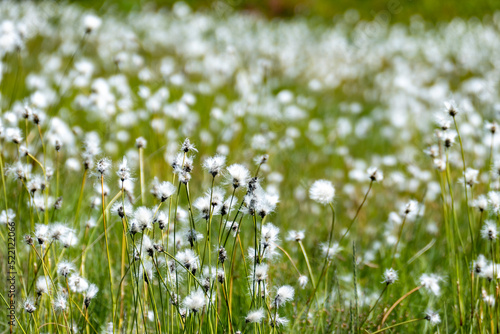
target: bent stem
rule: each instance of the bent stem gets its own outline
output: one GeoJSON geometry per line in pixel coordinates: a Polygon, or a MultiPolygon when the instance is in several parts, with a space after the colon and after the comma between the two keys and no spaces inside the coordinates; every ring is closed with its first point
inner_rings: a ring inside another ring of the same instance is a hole
{"type": "Polygon", "coordinates": [[[390,314],[394,309],[397,306],[405,299],[409,296],[423,287],[424,286],[420,285],[413,289],[408,292],[396,301],[389,309],[384,315],[384,316],[378,328],[379,330],[384,323],[390,314]]]}
{"type": "Polygon", "coordinates": [[[412,319],[407,321],[395,324],[382,329],[376,331],[369,334],[374,334],[381,333],[389,329],[393,328],[407,324],[423,320],[425,320],[425,318],[415,318],[417,319],[412,319]]]}
{"type": "Polygon", "coordinates": [[[313,287],[315,290],[316,286],[314,275],[313,275],[309,260],[304,247],[302,241],[300,241],[298,242],[305,259],[306,263],[313,286],[313,287]]]}

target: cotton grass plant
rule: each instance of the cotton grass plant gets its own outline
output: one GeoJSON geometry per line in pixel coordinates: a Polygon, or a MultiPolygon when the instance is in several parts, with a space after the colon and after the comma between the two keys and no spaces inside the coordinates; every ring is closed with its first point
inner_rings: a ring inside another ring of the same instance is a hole
{"type": "MultiPolygon", "coordinates": [[[[71,4],[3,2],[0,6],[1,83],[0,152],[1,191],[0,238],[6,243],[10,228],[16,228],[16,325],[0,322],[0,332],[35,333],[354,333],[491,333],[498,332],[500,177],[498,125],[498,89],[499,14],[468,22],[459,19],[433,28],[417,17],[407,26],[386,26],[366,38],[367,24],[348,11],[329,26],[297,20],[271,22],[236,12],[220,18],[216,13],[196,12],[180,1],[167,11],[141,10],[122,18],[111,10],[91,13],[71,4]]],[[[2,271],[7,272],[7,247],[0,249],[2,271]]],[[[3,280],[0,303],[8,305],[7,284],[3,280]]],[[[7,319],[5,306],[0,314],[7,319]]]]}

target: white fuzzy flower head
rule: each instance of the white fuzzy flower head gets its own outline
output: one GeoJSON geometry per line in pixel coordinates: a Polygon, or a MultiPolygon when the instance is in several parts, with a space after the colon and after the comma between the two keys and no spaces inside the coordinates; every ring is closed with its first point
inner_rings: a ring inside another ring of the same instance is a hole
{"type": "Polygon", "coordinates": [[[279,197],[278,195],[265,192],[260,186],[254,193],[255,203],[255,212],[262,218],[268,215],[274,211],[279,201],[279,197]]]}
{"type": "Polygon", "coordinates": [[[488,200],[489,206],[492,212],[498,215],[500,212],[500,193],[495,191],[490,191],[487,196],[488,196],[488,200]]]}
{"type": "Polygon", "coordinates": [[[457,135],[455,132],[447,131],[443,134],[442,138],[444,145],[446,148],[450,148],[455,142],[457,135]]]}
{"type": "Polygon", "coordinates": [[[212,210],[212,214],[217,214],[217,213],[213,211],[218,211],[222,205],[224,201],[225,192],[223,188],[219,187],[215,187],[211,190],[213,191],[208,191],[206,192],[206,196],[210,199],[211,197],[211,201],[210,203],[213,208],[212,210]]]}
{"type": "Polygon", "coordinates": [[[282,306],[287,302],[293,300],[295,291],[292,286],[286,285],[282,285],[284,286],[279,287],[277,291],[276,295],[274,299],[274,303],[277,309],[278,308],[282,306]]]}
{"type": "Polygon", "coordinates": [[[76,293],[82,293],[86,291],[88,289],[89,285],[88,281],[80,276],[76,274],[72,274],[68,279],[68,283],[70,290],[76,293]]]}
{"type": "Polygon", "coordinates": [[[232,184],[235,189],[241,187],[245,187],[247,184],[250,178],[250,173],[248,169],[244,166],[240,164],[233,164],[228,167],[227,166],[228,178],[229,182],[232,184]]]}
{"type": "Polygon", "coordinates": [[[479,173],[479,171],[475,169],[469,168],[468,167],[464,173],[465,183],[465,184],[470,187],[479,182],[477,180],[479,173]]]}
{"type": "Polygon", "coordinates": [[[254,310],[249,312],[246,317],[245,320],[246,323],[261,323],[261,322],[265,316],[264,310],[261,307],[260,309],[254,310]]]}
{"type": "Polygon", "coordinates": [[[130,169],[128,165],[127,160],[124,156],[123,159],[121,163],[120,163],[118,167],[117,174],[121,181],[123,182],[129,179],[130,179],[131,175],[130,173],[130,169]]]}
{"type": "Polygon", "coordinates": [[[173,195],[176,191],[176,187],[171,183],[167,181],[164,181],[158,185],[156,195],[157,193],[157,198],[163,202],[165,201],[173,195]]]}
{"type": "Polygon", "coordinates": [[[500,176],[500,159],[496,159],[498,160],[495,160],[491,167],[491,174],[494,179],[498,179],[500,176]]]}
{"type": "Polygon", "coordinates": [[[36,224],[35,226],[35,230],[34,234],[37,239],[37,240],[40,245],[46,242],[49,238],[49,234],[50,230],[48,225],[42,224],[36,224]]]}
{"type": "Polygon", "coordinates": [[[331,247],[330,248],[328,244],[323,244],[322,247],[322,251],[325,257],[327,257],[328,260],[332,260],[335,255],[341,250],[341,248],[338,243],[333,243],[331,247]]]}
{"type": "Polygon", "coordinates": [[[155,220],[158,225],[158,227],[161,229],[159,230],[164,230],[168,225],[169,221],[169,217],[164,213],[166,212],[160,211],[157,216],[155,220]]]}
{"type": "Polygon", "coordinates": [[[477,259],[473,263],[473,268],[474,272],[480,275],[481,275],[486,267],[487,267],[488,263],[484,255],[480,254],[477,259]]]}
{"type": "Polygon", "coordinates": [[[181,251],[177,253],[176,257],[179,262],[183,264],[184,267],[189,270],[194,274],[198,268],[198,258],[192,249],[186,249],[183,251],[181,251]]]}
{"type": "Polygon", "coordinates": [[[53,301],[54,310],[57,311],[65,311],[67,307],[67,300],[65,295],[63,294],[58,294],[56,298],[53,301]]]}
{"type": "Polygon", "coordinates": [[[454,100],[444,101],[444,109],[447,114],[452,117],[455,117],[459,112],[456,102],[454,100]]]}
{"type": "Polygon", "coordinates": [[[448,116],[447,118],[446,116],[441,114],[437,114],[436,117],[436,123],[439,127],[440,129],[444,131],[448,130],[451,126],[451,121],[448,116]]]}
{"type": "Polygon", "coordinates": [[[27,298],[24,302],[23,306],[26,312],[30,314],[34,312],[36,309],[35,303],[32,298],[27,298]]]}
{"type": "Polygon", "coordinates": [[[416,212],[418,208],[418,202],[415,200],[410,200],[409,202],[404,205],[403,204],[402,211],[401,209],[403,215],[409,215],[416,212]]]}
{"type": "Polygon", "coordinates": [[[20,144],[22,142],[23,138],[21,130],[18,128],[7,128],[5,131],[5,138],[6,140],[16,144],[20,144]]]}
{"type": "Polygon", "coordinates": [[[142,149],[146,147],[147,143],[146,139],[145,139],[142,137],[138,137],[136,140],[136,146],[138,149],[142,149]]]}
{"type": "Polygon", "coordinates": [[[99,291],[98,287],[94,284],[90,284],[90,285],[85,293],[84,303],[87,308],[90,304],[90,303],[96,296],[99,291]]]}
{"type": "Polygon", "coordinates": [[[236,203],[232,198],[228,198],[221,204],[220,209],[220,213],[223,217],[224,216],[231,213],[233,209],[233,208],[236,204],[236,203]]]}
{"type": "Polygon", "coordinates": [[[254,159],[255,164],[259,166],[264,164],[268,161],[269,157],[269,155],[267,154],[263,154],[265,155],[256,156],[254,159]]]}
{"type": "Polygon", "coordinates": [[[206,299],[204,293],[201,289],[202,288],[198,288],[198,289],[192,292],[185,298],[184,302],[184,306],[188,309],[195,313],[201,311],[204,307],[206,303],[206,299]]]}
{"type": "Polygon", "coordinates": [[[36,292],[38,296],[41,296],[43,294],[48,294],[50,290],[49,286],[50,278],[47,276],[39,276],[36,282],[36,292]]]}
{"type": "Polygon", "coordinates": [[[14,211],[13,210],[9,208],[8,210],[2,210],[2,212],[0,214],[0,225],[5,225],[14,222],[16,215],[14,211]]]}
{"type": "Polygon", "coordinates": [[[381,182],[383,179],[383,172],[377,169],[379,168],[373,166],[369,168],[368,168],[367,172],[369,177],[371,181],[376,182],[381,182]]]}
{"type": "Polygon", "coordinates": [[[21,180],[25,180],[29,174],[30,172],[31,165],[28,166],[24,165],[19,161],[17,161],[17,162],[13,164],[6,167],[6,174],[13,179],[21,180]]]}
{"type": "Polygon", "coordinates": [[[495,134],[498,129],[498,124],[494,121],[492,122],[486,122],[485,127],[485,129],[489,131],[491,134],[495,134]]]}
{"type": "Polygon", "coordinates": [[[493,295],[488,295],[486,290],[483,289],[482,292],[482,296],[483,300],[487,305],[491,307],[495,306],[495,296],[493,295]]]}
{"type": "Polygon", "coordinates": [[[299,276],[298,280],[299,286],[303,289],[304,289],[308,282],[308,277],[304,275],[300,275],[302,276],[299,276]]]}
{"type": "Polygon", "coordinates": [[[434,295],[439,296],[441,291],[440,290],[439,282],[443,279],[438,275],[434,274],[423,274],[420,278],[420,285],[424,287],[434,294],[434,295]]]}
{"type": "Polygon", "coordinates": [[[83,25],[86,33],[88,34],[94,31],[100,27],[102,23],[102,20],[98,17],[97,16],[92,14],[89,14],[84,16],[83,21],[83,25]]]}
{"type": "Polygon", "coordinates": [[[181,151],[185,153],[187,153],[191,151],[195,151],[196,152],[197,150],[194,145],[190,142],[189,138],[186,138],[184,142],[182,143],[181,147],[181,151]]]}
{"type": "Polygon", "coordinates": [[[309,191],[309,195],[311,199],[321,204],[325,205],[333,202],[335,194],[335,189],[331,182],[327,180],[317,180],[311,186],[309,191]]]}
{"type": "Polygon", "coordinates": [[[487,240],[494,241],[497,239],[498,235],[498,231],[496,223],[492,220],[486,220],[481,230],[481,234],[482,238],[487,240]]]}
{"type": "Polygon", "coordinates": [[[480,195],[476,198],[478,199],[473,200],[472,205],[472,206],[476,208],[481,212],[483,212],[487,209],[488,205],[488,200],[486,196],[484,195],[480,195]]]}
{"type": "Polygon", "coordinates": [[[152,227],[153,218],[154,214],[152,210],[148,209],[147,207],[141,206],[136,209],[134,213],[134,219],[139,227],[140,231],[144,231],[146,229],[151,229],[152,227]]]}
{"type": "Polygon", "coordinates": [[[111,161],[107,158],[103,158],[99,160],[96,165],[96,169],[99,174],[103,175],[108,171],[111,166],[111,161]]]}
{"type": "Polygon", "coordinates": [[[200,215],[201,218],[207,220],[210,218],[211,206],[211,204],[210,199],[211,201],[210,194],[208,196],[206,195],[202,197],[197,198],[193,203],[193,206],[199,211],[200,215]]]}
{"type": "Polygon", "coordinates": [[[441,321],[441,319],[438,313],[431,310],[428,310],[426,313],[425,319],[429,321],[431,325],[436,325],[440,323],[441,321]]]}
{"type": "Polygon", "coordinates": [[[256,283],[257,282],[262,282],[266,280],[267,278],[268,269],[268,265],[264,263],[260,263],[255,266],[255,269],[254,274],[256,283]]]}
{"type": "Polygon", "coordinates": [[[398,280],[398,275],[397,271],[391,268],[390,269],[386,269],[383,275],[383,279],[384,279],[382,283],[384,283],[388,285],[392,284],[398,280]]]}
{"type": "Polygon", "coordinates": [[[271,327],[281,327],[287,325],[289,321],[287,318],[283,317],[276,313],[276,314],[271,317],[269,321],[271,327]]]}
{"type": "Polygon", "coordinates": [[[299,242],[303,240],[305,236],[305,234],[304,230],[296,231],[298,230],[291,230],[290,232],[289,230],[286,240],[289,241],[294,241],[299,242]]]}
{"type": "Polygon", "coordinates": [[[62,261],[58,264],[57,269],[58,274],[64,277],[66,277],[75,270],[75,268],[72,262],[64,261],[62,261]]]}
{"type": "Polygon", "coordinates": [[[261,244],[263,247],[265,249],[271,245],[278,241],[279,230],[280,229],[271,223],[268,223],[262,226],[261,240],[261,244]]]}
{"type": "Polygon", "coordinates": [[[221,171],[224,166],[226,161],[226,157],[222,155],[215,155],[215,156],[207,158],[203,163],[203,168],[208,172],[214,177],[218,175],[221,171]]]}

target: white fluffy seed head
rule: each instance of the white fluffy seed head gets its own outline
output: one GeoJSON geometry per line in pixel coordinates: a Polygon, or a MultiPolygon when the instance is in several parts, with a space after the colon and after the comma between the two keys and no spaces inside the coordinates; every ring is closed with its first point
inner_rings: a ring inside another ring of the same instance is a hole
{"type": "Polygon", "coordinates": [[[147,143],[146,139],[142,137],[138,137],[136,140],[136,146],[138,149],[142,149],[146,147],[147,143]]]}
{"type": "Polygon", "coordinates": [[[120,163],[118,167],[117,174],[121,181],[123,182],[130,179],[131,176],[130,171],[126,157],[123,157],[123,159],[121,163],[120,163]]]}
{"type": "Polygon", "coordinates": [[[57,267],[57,271],[59,275],[66,277],[75,270],[75,268],[72,262],[65,261],[61,261],[58,265],[57,267]]]}
{"type": "Polygon", "coordinates": [[[279,327],[287,325],[289,321],[287,318],[283,317],[276,313],[275,315],[271,317],[269,321],[271,327],[279,327]]]}
{"type": "Polygon", "coordinates": [[[322,251],[325,257],[327,257],[328,260],[332,260],[335,255],[341,250],[341,248],[338,243],[333,243],[330,248],[328,244],[323,244],[322,247],[322,251]]]}
{"type": "Polygon", "coordinates": [[[480,212],[482,212],[486,210],[488,206],[488,200],[486,196],[484,195],[480,195],[475,199],[473,200],[472,205],[477,208],[480,212]]]}
{"type": "Polygon", "coordinates": [[[255,280],[258,282],[262,282],[266,280],[267,278],[268,269],[268,265],[264,263],[260,263],[255,266],[255,274],[254,272],[255,280]]]}
{"type": "Polygon", "coordinates": [[[240,164],[233,164],[228,167],[227,166],[228,177],[228,181],[232,184],[235,189],[241,187],[245,187],[247,184],[250,178],[250,173],[248,169],[244,166],[240,164]]]}
{"type": "Polygon", "coordinates": [[[204,293],[201,289],[202,288],[198,288],[198,289],[192,292],[185,298],[184,303],[185,307],[195,313],[201,311],[204,307],[206,303],[206,299],[204,293]]]}
{"type": "Polygon", "coordinates": [[[293,300],[295,291],[294,288],[288,285],[285,285],[278,288],[274,301],[275,306],[278,308],[282,306],[287,302],[293,300]]]}
{"type": "Polygon", "coordinates": [[[317,180],[311,186],[309,191],[309,195],[311,199],[321,204],[325,205],[333,202],[335,194],[335,189],[331,182],[327,180],[317,180]]]}
{"type": "Polygon", "coordinates": [[[398,276],[397,271],[391,268],[387,269],[386,269],[383,276],[384,279],[382,283],[384,283],[388,285],[392,284],[396,281],[398,280],[398,276]]]}
{"type": "Polygon", "coordinates": [[[34,312],[36,309],[35,303],[32,298],[27,298],[24,302],[23,306],[26,312],[30,314],[34,312]]]}
{"type": "Polygon", "coordinates": [[[108,171],[111,166],[111,161],[107,158],[103,158],[99,160],[96,165],[96,169],[99,174],[103,175],[108,171]]]}
{"type": "Polygon", "coordinates": [[[280,231],[278,227],[277,227],[271,223],[268,223],[262,226],[261,239],[261,245],[263,246],[264,250],[272,244],[276,243],[278,240],[279,231],[280,231]]]}
{"type": "Polygon", "coordinates": [[[246,323],[261,323],[261,322],[265,316],[264,310],[261,307],[260,309],[254,310],[249,312],[246,317],[245,319],[246,323]]]}
{"type": "Polygon", "coordinates": [[[86,33],[90,33],[94,31],[100,27],[102,23],[102,20],[98,17],[97,16],[92,14],[87,14],[89,15],[85,15],[83,19],[83,23],[84,29],[86,33]]]}
{"type": "MultiPolygon", "coordinates": [[[[467,168],[463,174],[464,174],[465,182],[466,185],[470,187],[473,187],[473,185],[478,183],[478,180],[477,180],[479,173],[479,171],[475,169],[469,168],[467,168]]],[[[464,182],[463,178],[460,182],[464,182]]]]}
{"type": "Polygon", "coordinates": [[[442,136],[442,138],[444,145],[446,148],[450,148],[455,142],[457,135],[455,132],[450,131],[446,131],[442,136]]]}
{"type": "Polygon", "coordinates": [[[152,210],[144,206],[141,206],[136,209],[134,213],[134,220],[135,220],[140,231],[144,231],[146,229],[151,229],[152,227],[152,223],[154,214],[152,210]]]}
{"type": "Polygon", "coordinates": [[[37,279],[36,284],[36,292],[38,296],[40,296],[45,293],[46,294],[48,294],[50,290],[49,286],[50,278],[47,276],[41,276],[37,279]]]}
{"type": "Polygon", "coordinates": [[[308,277],[304,275],[301,275],[298,279],[299,286],[303,289],[304,289],[308,282],[308,277]]]}
{"type": "Polygon", "coordinates": [[[459,112],[458,106],[454,100],[444,101],[444,109],[445,113],[452,117],[455,117],[459,112]]]}
{"type": "Polygon", "coordinates": [[[89,284],[87,280],[77,274],[73,274],[68,278],[68,283],[70,290],[76,293],[82,293],[86,291],[89,287],[89,284]]]}
{"type": "Polygon", "coordinates": [[[164,201],[165,201],[176,192],[176,187],[171,183],[167,181],[160,183],[157,188],[157,198],[163,202],[164,201]]]}
{"type": "Polygon", "coordinates": [[[477,259],[473,263],[473,269],[476,274],[482,274],[483,270],[487,267],[488,263],[484,255],[480,254],[477,259]]]}
{"type": "Polygon", "coordinates": [[[57,296],[53,301],[54,310],[62,312],[66,310],[67,306],[67,299],[65,295],[61,293],[57,295],[57,296]]]}
{"type": "Polygon", "coordinates": [[[208,172],[214,177],[219,174],[224,166],[226,161],[226,157],[222,155],[216,155],[212,157],[208,157],[203,163],[203,168],[208,172]]]}
{"type": "Polygon", "coordinates": [[[383,172],[381,171],[376,167],[372,166],[373,167],[368,168],[367,172],[369,177],[371,181],[378,182],[382,181],[383,179],[383,172]]]}
{"type": "Polygon", "coordinates": [[[193,151],[197,152],[197,148],[196,150],[195,145],[190,142],[189,138],[186,138],[182,144],[181,147],[181,151],[186,153],[192,151],[193,151]]]}
{"type": "Polygon", "coordinates": [[[298,230],[291,230],[290,232],[289,230],[286,240],[289,241],[294,241],[299,242],[303,240],[305,236],[305,234],[304,230],[296,231],[298,230]]]}
{"type": "Polygon", "coordinates": [[[482,238],[487,240],[494,241],[497,239],[498,235],[498,231],[496,223],[492,220],[486,220],[481,230],[481,234],[482,238]]]}
{"type": "Polygon", "coordinates": [[[84,303],[87,308],[90,304],[90,303],[96,296],[99,291],[98,287],[94,284],[90,284],[88,288],[85,293],[84,303]]]}
{"type": "Polygon", "coordinates": [[[429,321],[431,325],[436,325],[440,323],[441,321],[441,319],[438,313],[431,310],[428,310],[426,313],[425,319],[429,321]]]}
{"type": "Polygon", "coordinates": [[[420,285],[424,287],[435,295],[438,296],[440,295],[440,288],[439,283],[442,279],[439,275],[433,274],[423,274],[420,278],[420,285]]]}

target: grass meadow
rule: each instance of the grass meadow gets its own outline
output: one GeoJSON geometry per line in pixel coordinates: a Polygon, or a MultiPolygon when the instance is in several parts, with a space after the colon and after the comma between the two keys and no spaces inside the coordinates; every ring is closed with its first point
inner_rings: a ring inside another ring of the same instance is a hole
{"type": "MultiPolygon", "coordinates": [[[[348,9],[327,21],[305,17],[273,18],[225,7],[201,8],[178,2],[166,9],[147,5],[127,11],[113,5],[98,10],[66,2],[0,2],[0,239],[0,270],[0,333],[364,333],[499,333],[500,251],[497,238],[500,215],[500,138],[497,121],[500,111],[500,11],[472,18],[448,17],[434,22],[405,12],[405,23],[366,18],[367,9],[348,9]]],[[[461,14],[465,5],[461,4],[452,15],[461,14]]]]}

